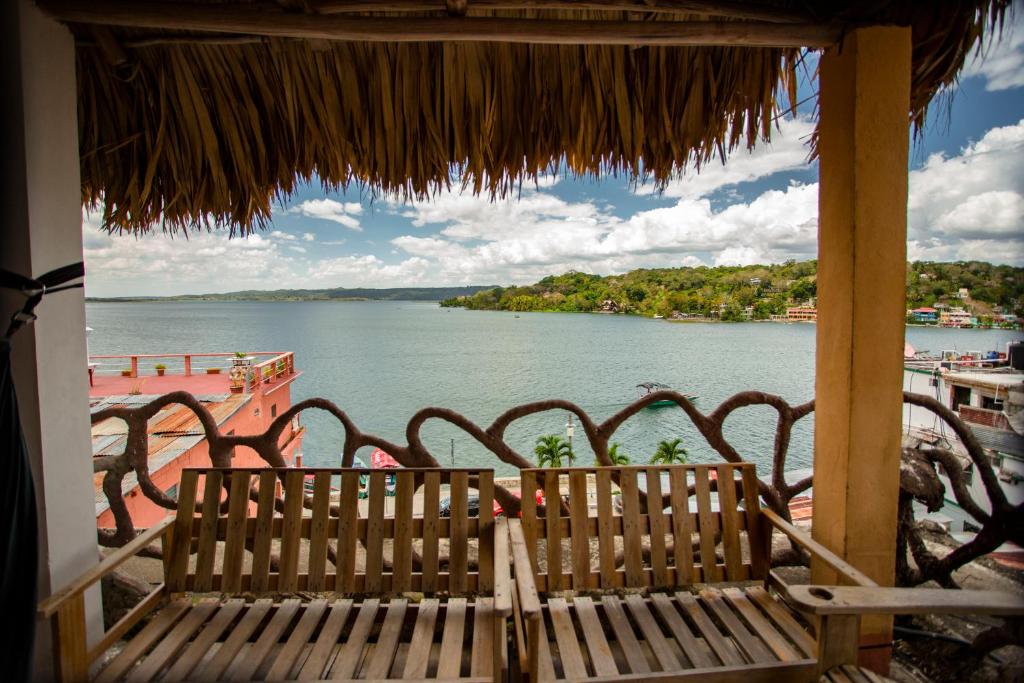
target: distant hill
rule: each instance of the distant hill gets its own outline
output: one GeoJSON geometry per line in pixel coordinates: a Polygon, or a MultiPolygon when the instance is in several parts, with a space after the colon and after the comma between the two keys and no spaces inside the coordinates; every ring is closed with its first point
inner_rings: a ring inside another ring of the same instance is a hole
{"type": "MultiPolygon", "coordinates": [[[[784,313],[788,306],[814,305],[816,298],[816,260],[769,265],[637,269],[621,275],[602,276],[578,272],[549,276],[532,285],[495,288],[444,300],[440,305],[479,310],[596,312],[615,312],[669,317],[676,312],[693,316],[713,316],[725,320],[744,320],[746,308],[753,319],[768,319],[771,315],[784,313]]],[[[914,262],[907,265],[907,308],[940,304],[966,307],[972,314],[984,317],[998,312],[1013,313],[1024,318],[1024,268],[970,261],[952,263],[914,262]]]]}
{"type": "Polygon", "coordinates": [[[466,286],[462,287],[387,288],[383,289],[365,288],[299,289],[285,289],[269,291],[259,290],[246,290],[233,292],[162,297],[87,297],[87,301],[94,302],[165,301],[370,301],[439,301],[461,296],[472,296],[478,292],[493,289],[493,286],[466,286]]]}

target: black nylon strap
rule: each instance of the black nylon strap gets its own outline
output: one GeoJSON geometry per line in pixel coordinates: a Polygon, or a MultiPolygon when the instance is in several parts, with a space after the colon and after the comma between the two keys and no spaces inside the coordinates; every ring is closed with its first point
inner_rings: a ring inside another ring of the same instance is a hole
{"type": "Polygon", "coordinates": [[[84,277],[84,263],[80,262],[61,267],[48,272],[36,279],[26,277],[0,268],[0,287],[21,292],[28,298],[21,309],[13,314],[4,337],[9,338],[25,325],[33,322],[36,318],[34,310],[45,294],[83,286],[82,283],[65,284],[72,280],[84,277]]]}

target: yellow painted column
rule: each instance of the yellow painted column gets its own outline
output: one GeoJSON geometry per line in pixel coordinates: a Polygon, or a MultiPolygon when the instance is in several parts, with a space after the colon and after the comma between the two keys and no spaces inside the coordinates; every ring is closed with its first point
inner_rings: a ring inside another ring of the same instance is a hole
{"type": "MultiPolygon", "coordinates": [[[[901,402],[905,316],[905,289],[911,51],[910,28],[875,27],[851,31],[841,45],[827,50],[820,63],[818,306],[816,354],[815,470],[813,536],[881,584],[892,585],[894,579],[901,428],[901,402]]],[[[865,620],[862,632],[862,661],[870,648],[891,642],[891,620],[884,617],[865,620]]],[[[835,574],[822,565],[811,566],[813,582],[835,583],[835,574]]],[[[888,650],[871,659],[885,667],[888,650]]]]}

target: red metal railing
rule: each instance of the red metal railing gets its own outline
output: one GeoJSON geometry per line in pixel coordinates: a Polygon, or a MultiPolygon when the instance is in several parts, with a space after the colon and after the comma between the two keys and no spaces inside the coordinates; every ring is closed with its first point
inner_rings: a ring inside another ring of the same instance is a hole
{"type": "MultiPolygon", "coordinates": [[[[224,361],[234,358],[237,354],[227,353],[177,353],[171,354],[89,355],[89,363],[97,363],[96,374],[105,374],[126,373],[133,378],[140,376],[140,359],[146,363],[152,362],[152,372],[142,374],[158,374],[155,365],[166,365],[165,374],[189,376],[215,368],[225,372],[231,365],[224,361]],[[124,361],[127,367],[115,361],[124,361]]],[[[249,357],[265,359],[253,365],[248,382],[251,390],[256,388],[261,380],[271,382],[295,374],[294,352],[252,352],[249,357]]]]}

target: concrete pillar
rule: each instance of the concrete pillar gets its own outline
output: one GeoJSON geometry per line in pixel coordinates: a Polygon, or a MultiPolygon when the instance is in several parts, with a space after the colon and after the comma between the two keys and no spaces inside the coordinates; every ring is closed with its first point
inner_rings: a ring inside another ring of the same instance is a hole
{"type": "MultiPolygon", "coordinates": [[[[901,427],[902,354],[904,339],[911,37],[909,27],[879,27],[851,31],[840,46],[827,50],[820,63],[820,172],[816,367],[815,468],[813,536],[881,584],[891,586],[894,580],[901,427]]],[[[880,661],[887,666],[887,644],[891,639],[891,619],[865,619],[861,647],[882,646],[880,661]]],[[[835,583],[835,574],[823,566],[812,566],[812,579],[819,583],[835,583]]]]}
{"type": "MultiPolygon", "coordinates": [[[[3,129],[2,179],[0,186],[0,266],[31,277],[83,259],[74,41],[68,29],[44,16],[29,0],[2,3],[0,27],[3,129]]],[[[40,539],[40,598],[52,593],[98,561],[91,460],[84,302],[81,288],[47,296],[37,308],[38,322],[21,330],[13,340],[13,364],[20,411],[31,460],[39,505],[40,539]]],[[[36,653],[37,680],[50,679],[49,630],[41,628],[36,653]]],[[[102,625],[95,594],[88,603],[90,630],[102,625]]],[[[24,299],[4,295],[2,302],[5,314],[24,299]]]]}

